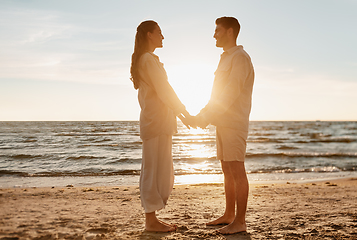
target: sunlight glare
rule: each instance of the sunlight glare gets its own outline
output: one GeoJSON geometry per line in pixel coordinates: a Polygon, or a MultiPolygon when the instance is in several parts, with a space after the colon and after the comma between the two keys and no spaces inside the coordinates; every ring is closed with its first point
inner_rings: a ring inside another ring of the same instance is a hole
{"type": "Polygon", "coordinates": [[[195,115],[208,103],[210,96],[214,77],[214,73],[215,67],[211,65],[193,62],[187,62],[186,64],[178,65],[174,65],[170,67],[165,66],[168,74],[170,83],[174,89],[180,99],[187,109],[191,115],[195,115]]]}
{"type": "Polygon", "coordinates": [[[196,128],[190,128],[189,130],[189,134],[192,135],[202,135],[207,133],[207,131],[208,130],[204,129],[198,127],[196,128]]]}
{"type": "Polygon", "coordinates": [[[189,152],[191,156],[191,157],[196,158],[206,158],[208,154],[207,153],[205,146],[202,144],[196,144],[194,145],[193,145],[191,149],[190,148],[189,152]]]}
{"type": "Polygon", "coordinates": [[[183,175],[175,176],[175,183],[176,185],[185,184],[200,184],[219,183],[223,183],[223,174],[193,174],[189,175],[183,175]]]}

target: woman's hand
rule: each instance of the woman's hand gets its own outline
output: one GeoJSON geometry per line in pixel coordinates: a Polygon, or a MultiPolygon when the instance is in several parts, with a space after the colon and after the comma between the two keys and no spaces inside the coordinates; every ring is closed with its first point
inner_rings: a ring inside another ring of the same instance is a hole
{"type": "Polygon", "coordinates": [[[189,129],[191,128],[189,127],[197,128],[196,121],[195,117],[194,117],[189,114],[185,116],[184,116],[181,114],[178,116],[184,125],[189,129]]]}

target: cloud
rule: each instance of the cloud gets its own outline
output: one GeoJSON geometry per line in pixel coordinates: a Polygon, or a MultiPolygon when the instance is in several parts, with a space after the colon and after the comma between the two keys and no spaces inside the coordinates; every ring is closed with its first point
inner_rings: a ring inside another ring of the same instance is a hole
{"type": "Polygon", "coordinates": [[[0,43],[2,47],[0,58],[0,79],[29,79],[82,82],[106,84],[117,84],[120,76],[127,77],[126,74],[120,73],[120,51],[125,53],[129,62],[130,56],[131,46],[124,44],[118,36],[124,35],[128,33],[128,29],[108,27],[105,26],[105,21],[92,23],[84,20],[91,16],[77,16],[73,14],[44,10],[11,9],[13,10],[0,11],[1,18],[0,31],[6,33],[6,37],[0,39],[0,43]]]}
{"type": "Polygon", "coordinates": [[[7,37],[0,40],[2,44],[5,44],[9,46],[17,46],[20,44],[36,43],[40,44],[55,38],[59,39],[68,37],[66,32],[71,29],[71,25],[69,24],[60,23],[58,14],[54,12],[46,12],[38,10],[31,10],[20,9],[16,10],[6,10],[0,11],[0,13],[2,20],[0,25],[0,29],[5,33],[7,37]]]}

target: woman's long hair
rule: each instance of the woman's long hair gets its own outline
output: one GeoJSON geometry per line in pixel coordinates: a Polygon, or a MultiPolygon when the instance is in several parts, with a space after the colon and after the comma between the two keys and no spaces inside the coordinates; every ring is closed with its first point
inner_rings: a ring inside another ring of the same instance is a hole
{"type": "Polygon", "coordinates": [[[134,51],[132,55],[132,58],[130,71],[131,75],[130,79],[133,83],[135,89],[138,89],[140,84],[140,78],[138,68],[138,64],[141,56],[147,51],[148,51],[148,46],[147,33],[150,32],[152,33],[158,24],[155,21],[149,20],[141,23],[137,28],[135,39],[134,51]]]}

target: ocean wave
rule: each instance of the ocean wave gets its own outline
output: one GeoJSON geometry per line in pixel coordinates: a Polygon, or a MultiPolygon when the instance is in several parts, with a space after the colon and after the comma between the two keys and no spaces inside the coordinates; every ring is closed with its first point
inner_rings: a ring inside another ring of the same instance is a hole
{"type": "Polygon", "coordinates": [[[24,139],[23,142],[25,143],[30,143],[39,141],[36,139],[31,138],[27,139],[24,139]]]}
{"type": "Polygon", "coordinates": [[[135,163],[140,164],[142,160],[141,156],[140,158],[113,158],[110,160],[108,160],[104,163],[102,164],[107,165],[117,164],[130,163],[135,163]]]}
{"type": "Polygon", "coordinates": [[[325,173],[330,172],[334,172],[353,171],[357,171],[357,168],[353,166],[349,167],[345,167],[341,168],[334,166],[327,166],[323,167],[315,167],[299,169],[300,168],[280,168],[262,169],[246,172],[249,174],[253,174],[268,173],[268,174],[275,173],[273,174],[280,173],[293,173],[312,172],[325,173]]]}
{"type": "Polygon", "coordinates": [[[283,143],[287,141],[289,139],[283,138],[263,138],[265,137],[257,138],[252,138],[248,137],[247,142],[250,143],[283,143]]]}
{"type": "MultiPolygon", "coordinates": [[[[73,172],[68,171],[64,172],[58,172],[54,171],[50,172],[41,172],[31,173],[18,171],[4,170],[0,170],[0,177],[3,176],[27,177],[96,177],[115,176],[128,175],[139,176],[141,171],[139,170],[123,170],[103,171],[96,169],[92,169],[90,170],[88,169],[83,171],[73,172]]],[[[222,174],[222,171],[220,169],[216,170],[214,169],[208,170],[204,170],[196,169],[196,171],[178,170],[175,171],[175,175],[180,175],[203,174],[222,174]]]]}
{"type": "MultiPolygon", "coordinates": [[[[357,153],[326,153],[306,152],[298,153],[292,152],[280,153],[282,152],[276,153],[252,153],[246,152],[246,159],[263,158],[317,158],[321,157],[328,158],[357,158],[357,153]]],[[[178,155],[173,155],[174,162],[186,162],[191,163],[196,162],[213,161],[217,161],[216,156],[206,157],[193,157],[178,155]]],[[[141,162],[141,157],[137,159],[129,158],[122,158],[112,161],[112,163],[136,162],[141,162]]]]}
{"type": "Polygon", "coordinates": [[[207,169],[203,170],[201,169],[189,170],[185,170],[179,169],[181,170],[176,170],[174,174],[178,176],[180,175],[184,175],[201,174],[222,174],[222,170],[220,169],[207,169]]]}
{"type": "MultiPolygon", "coordinates": [[[[58,171],[29,172],[25,172],[13,170],[0,170],[0,177],[7,177],[11,176],[16,177],[94,177],[117,176],[140,176],[140,169],[134,170],[135,169],[113,170],[91,169],[83,169],[85,170],[73,172],[75,171],[58,172],[58,171]]],[[[282,168],[260,169],[255,170],[247,171],[247,174],[279,174],[286,173],[290,174],[297,173],[313,173],[346,172],[353,172],[357,171],[357,166],[343,167],[340,168],[335,166],[324,166],[326,167],[297,168],[282,168]]],[[[174,174],[177,176],[183,175],[212,174],[222,174],[222,170],[220,168],[216,169],[213,168],[209,169],[190,169],[192,170],[177,169],[174,174]]]]}
{"type": "Polygon", "coordinates": [[[187,157],[177,156],[173,156],[173,160],[175,161],[186,162],[201,162],[208,161],[212,160],[215,161],[218,159],[215,157],[187,157]]]}
{"type": "Polygon", "coordinates": [[[11,158],[17,160],[21,159],[26,160],[32,159],[45,158],[48,156],[46,155],[40,155],[34,154],[36,155],[28,154],[15,154],[11,155],[12,154],[8,155],[0,155],[2,157],[6,157],[11,158]]]}
{"type": "Polygon", "coordinates": [[[102,159],[106,158],[104,156],[102,157],[88,156],[89,155],[85,156],[87,155],[83,155],[79,156],[72,156],[65,158],[68,160],[81,160],[96,159],[102,159]]]}
{"type": "Polygon", "coordinates": [[[345,138],[331,138],[323,139],[313,140],[309,141],[312,142],[316,143],[318,142],[327,143],[349,143],[356,142],[357,140],[357,139],[344,137],[345,138]]]}
{"type": "MultiPolygon", "coordinates": [[[[85,122],[0,122],[0,174],[10,176],[70,176],[82,176],[139,175],[142,150],[142,142],[139,137],[139,122],[85,122]]],[[[281,173],[312,172],[356,171],[357,153],[356,149],[357,135],[357,122],[280,122],[252,122],[250,129],[247,147],[247,171],[277,174],[281,173]],[[335,167],[320,167],[322,166],[337,166],[335,167]]],[[[195,131],[181,130],[179,125],[179,134],[173,136],[173,146],[172,151],[176,175],[203,174],[221,174],[220,162],[216,160],[215,134],[214,127],[210,127],[207,131],[195,131]]]]}
{"type": "Polygon", "coordinates": [[[197,138],[206,137],[210,135],[210,133],[209,132],[199,133],[192,134],[190,133],[183,133],[177,132],[179,133],[175,133],[173,136],[173,138],[175,138],[188,137],[188,136],[197,138]]]}
{"type": "Polygon", "coordinates": [[[210,140],[199,139],[196,139],[192,140],[183,140],[173,141],[173,145],[186,144],[193,144],[198,145],[205,144],[209,145],[216,144],[216,140],[214,139],[215,140],[210,139],[210,140]]]}
{"type": "Polygon", "coordinates": [[[82,144],[84,145],[79,145],[78,148],[82,148],[93,147],[120,147],[120,145],[118,144],[82,144]]]}
{"type": "Polygon", "coordinates": [[[90,170],[86,170],[75,172],[65,171],[67,172],[58,172],[54,171],[50,172],[39,172],[33,173],[17,171],[7,170],[0,170],[0,177],[2,176],[6,176],[27,177],[83,177],[94,176],[92,177],[98,176],[98,177],[102,176],[131,175],[140,175],[140,170],[120,170],[112,171],[90,170]]]}
{"type": "Polygon", "coordinates": [[[113,139],[106,138],[104,139],[97,139],[85,140],[88,141],[92,141],[94,143],[100,143],[104,142],[113,141],[113,139]]]}
{"type": "MultiPolygon", "coordinates": [[[[70,133],[59,133],[54,135],[57,136],[66,136],[70,137],[75,136],[86,136],[84,137],[93,136],[117,136],[128,135],[127,133],[91,133],[79,132],[77,133],[74,132],[70,133]]],[[[132,133],[129,135],[133,136],[139,136],[139,134],[137,132],[136,134],[132,133]]]]}
{"type": "MultiPolygon", "coordinates": [[[[209,161],[217,161],[216,157],[185,157],[178,155],[174,155],[173,158],[174,163],[181,162],[189,163],[193,163],[209,161]]],[[[138,158],[112,158],[107,160],[104,164],[105,165],[118,164],[129,163],[133,163],[140,164],[142,160],[141,156],[138,158]]]]}
{"type": "Polygon", "coordinates": [[[283,150],[287,150],[300,149],[297,147],[291,146],[281,145],[283,146],[278,146],[277,149],[283,150]]]}
{"type": "Polygon", "coordinates": [[[303,140],[291,138],[290,139],[284,138],[263,138],[265,137],[259,138],[254,138],[248,137],[247,142],[250,143],[298,143],[302,144],[319,143],[350,143],[357,142],[356,138],[345,137],[337,138],[312,138],[307,140],[303,140]]]}
{"type": "Polygon", "coordinates": [[[258,131],[256,132],[249,132],[249,135],[252,136],[276,136],[276,134],[274,133],[267,133],[258,131]]]}
{"type": "Polygon", "coordinates": [[[75,147],[79,148],[102,147],[113,147],[118,148],[129,149],[134,150],[141,149],[142,145],[142,143],[141,141],[137,141],[125,143],[117,143],[117,141],[113,140],[109,144],[108,141],[102,141],[107,143],[94,142],[93,140],[93,143],[81,144],[79,144],[75,147]]]}
{"type": "Polygon", "coordinates": [[[331,158],[357,158],[357,152],[355,153],[330,153],[310,152],[287,152],[285,153],[256,153],[258,154],[252,153],[248,153],[246,154],[246,158],[256,158],[275,157],[279,157],[279,158],[283,157],[296,158],[300,157],[307,158],[314,158],[318,157],[331,158]]]}
{"type": "Polygon", "coordinates": [[[18,171],[6,170],[0,170],[0,177],[5,176],[12,176],[25,177],[29,176],[29,173],[25,172],[18,171]]]}
{"type": "Polygon", "coordinates": [[[319,139],[329,137],[332,135],[328,134],[324,134],[319,132],[316,132],[312,133],[301,133],[300,136],[304,136],[305,138],[305,136],[309,137],[313,139],[319,139]]]}

